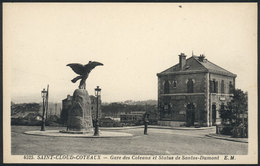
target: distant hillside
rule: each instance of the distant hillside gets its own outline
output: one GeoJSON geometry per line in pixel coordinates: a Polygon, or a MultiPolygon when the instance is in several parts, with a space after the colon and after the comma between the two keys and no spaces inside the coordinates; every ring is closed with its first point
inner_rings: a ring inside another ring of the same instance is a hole
{"type": "Polygon", "coordinates": [[[107,104],[101,106],[102,117],[110,116],[111,117],[118,118],[123,114],[127,114],[141,112],[147,112],[157,114],[157,108],[156,104],[147,104],[144,102],[131,102],[127,101],[125,104],[124,102],[118,103],[118,102],[107,104]]]}
{"type": "MultiPolygon", "coordinates": [[[[11,105],[11,124],[14,125],[39,125],[41,124],[42,116],[42,105],[38,103],[26,103],[16,104],[12,102],[11,105]]],[[[48,117],[46,121],[46,125],[55,122],[53,123],[57,123],[59,119],[60,110],[61,104],[56,103],[49,103],[49,106],[48,117]]]]}
{"type": "Polygon", "coordinates": [[[139,101],[127,100],[123,102],[124,104],[131,105],[157,105],[157,100],[149,100],[139,101]]]}
{"type": "Polygon", "coordinates": [[[40,104],[36,103],[19,104],[13,104],[12,102],[11,109],[11,117],[14,118],[23,118],[27,116],[29,114],[41,115],[40,114],[40,106],[41,108],[40,104]]]}
{"type": "Polygon", "coordinates": [[[131,105],[157,105],[157,100],[147,100],[139,101],[129,100],[125,100],[127,101],[117,102],[113,102],[109,103],[107,102],[102,102],[102,105],[108,105],[114,103],[122,104],[131,105]]]}
{"type": "Polygon", "coordinates": [[[41,123],[40,106],[40,104],[36,103],[21,104],[17,104],[11,103],[11,124],[14,125],[40,125],[41,123]]]}

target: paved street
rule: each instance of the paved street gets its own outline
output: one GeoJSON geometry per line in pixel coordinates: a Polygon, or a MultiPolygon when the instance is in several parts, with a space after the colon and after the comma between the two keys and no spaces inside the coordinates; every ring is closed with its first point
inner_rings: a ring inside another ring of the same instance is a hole
{"type": "MultiPolygon", "coordinates": [[[[44,154],[48,155],[61,154],[132,154],[167,155],[211,155],[209,154],[220,155],[228,154],[233,155],[243,155],[247,154],[248,144],[246,143],[236,142],[206,137],[205,135],[216,131],[214,129],[200,130],[174,130],[168,129],[148,128],[148,135],[143,135],[143,128],[137,128],[117,130],[112,131],[130,133],[134,135],[133,137],[125,138],[80,138],[58,137],[38,136],[22,134],[24,131],[35,130],[39,130],[40,126],[12,126],[12,155],[37,154],[44,154]]],[[[46,130],[52,130],[63,129],[65,128],[51,127],[47,127],[46,130]]]]}

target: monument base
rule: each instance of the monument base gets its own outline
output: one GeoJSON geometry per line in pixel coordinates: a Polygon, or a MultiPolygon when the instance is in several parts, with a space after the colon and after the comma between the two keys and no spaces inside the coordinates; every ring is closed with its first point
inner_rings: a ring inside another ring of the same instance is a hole
{"type": "Polygon", "coordinates": [[[88,92],[84,89],[76,89],[73,94],[73,96],[71,106],[68,113],[67,129],[66,131],[62,131],[63,133],[80,134],[93,132],[92,116],[91,111],[91,103],[90,98],[88,92]]]}
{"type": "Polygon", "coordinates": [[[85,131],[71,131],[63,130],[58,131],[61,133],[75,134],[87,134],[94,133],[93,130],[85,131]]]}

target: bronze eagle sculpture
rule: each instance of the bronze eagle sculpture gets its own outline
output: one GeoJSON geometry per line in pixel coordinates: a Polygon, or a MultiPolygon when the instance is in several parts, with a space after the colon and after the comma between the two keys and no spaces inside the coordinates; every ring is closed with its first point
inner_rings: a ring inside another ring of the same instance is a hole
{"type": "Polygon", "coordinates": [[[88,79],[89,74],[92,70],[93,69],[97,66],[103,66],[103,64],[99,62],[93,61],[89,61],[89,63],[85,65],[79,64],[80,63],[75,63],[67,64],[67,66],[71,67],[73,71],[79,75],[80,76],[78,76],[71,80],[74,83],[78,81],[80,78],[81,80],[79,85],[79,89],[86,89],[86,82],[85,84],[87,77],[88,79]]]}

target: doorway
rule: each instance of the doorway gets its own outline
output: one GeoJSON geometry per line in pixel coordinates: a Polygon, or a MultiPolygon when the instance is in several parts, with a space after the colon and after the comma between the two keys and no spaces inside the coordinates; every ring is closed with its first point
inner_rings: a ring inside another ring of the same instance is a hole
{"type": "Polygon", "coordinates": [[[216,104],[213,104],[212,107],[212,125],[216,125],[216,104]]]}
{"type": "Polygon", "coordinates": [[[195,107],[193,103],[191,103],[187,105],[186,112],[186,125],[187,127],[192,126],[194,126],[195,116],[195,107]]]}

